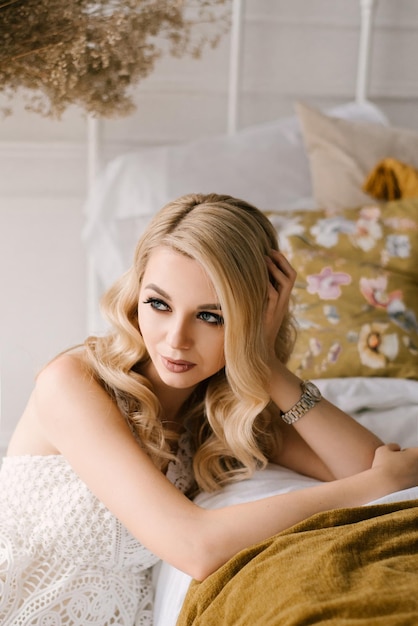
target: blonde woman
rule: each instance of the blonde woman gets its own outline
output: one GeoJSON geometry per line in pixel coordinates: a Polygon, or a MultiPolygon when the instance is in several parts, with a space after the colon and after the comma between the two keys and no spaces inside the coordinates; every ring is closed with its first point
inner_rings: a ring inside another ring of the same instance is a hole
{"type": "Polygon", "coordinates": [[[298,379],[286,367],[294,336],[288,305],[296,273],[278,250],[274,228],[260,211],[241,200],[213,194],[185,196],[161,209],[137,245],[133,266],[106,294],[102,305],[111,330],[104,337],[89,337],[84,345],[59,356],[43,369],[12,439],[0,475],[0,621],[2,625],[143,625],[152,623],[151,566],[162,558],[197,579],[204,579],[242,549],[272,535],[317,512],[340,507],[353,507],[418,483],[418,449],[401,450],[394,444],[387,445],[323,398],[313,384],[298,379]],[[244,479],[270,461],[324,481],[311,488],[216,510],[200,509],[190,497],[198,490],[216,490],[231,481],[244,479]]]}

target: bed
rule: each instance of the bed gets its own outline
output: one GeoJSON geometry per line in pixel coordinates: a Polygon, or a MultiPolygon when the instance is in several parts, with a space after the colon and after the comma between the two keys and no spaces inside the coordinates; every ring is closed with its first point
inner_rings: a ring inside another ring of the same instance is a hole
{"type": "MultiPolygon", "coordinates": [[[[387,441],[396,441],[403,447],[418,445],[418,132],[392,126],[380,109],[367,99],[372,4],[371,0],[362,3],[363,15],[356,99],[331,110],[318,110],[304,102],[295,103],[295,115],[219,136],[178,145],[149,148],[112,159],[92,187],[87,204],[87,220],[84,237],[94,269],[92,300],[129,265],[135,240],[156,211],[169,200],[191,191],[230,193],[254,203],[265,211],[278,230],[280,243],[298,273],[293,307],[301,331],[289,366],[303,378],[313,379],[326,397],[387,441]]],[[[418,487],[391,495],[360,509],[320,515],[243,553],[200,585],[165,562],[155,567],[153,575],[155,591],[155,626],[203,626],[217,624],[338,624],[345,623],[418,624],[418,548],[418,487]]],[[[214,508],[309,486],[316,481],[271,464],[248,480],[227,487],[214,494],[200,493],[195,500],[202,506],[214,508]]],[[[236,81],[232,80],[231,102],[236,100],[236,81]]],[[[96,331],[100,324],[97,317],[92,321],[96,331]]]]}

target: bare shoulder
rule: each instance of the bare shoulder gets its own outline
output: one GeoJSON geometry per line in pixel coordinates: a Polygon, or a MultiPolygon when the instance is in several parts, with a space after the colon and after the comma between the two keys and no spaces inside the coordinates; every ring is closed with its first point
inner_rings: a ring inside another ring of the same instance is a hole
{"type": "Polygon", "coordinates": [[[29,398],[28,402],[9,442],[8,455],[45,455],[59,453],[59,448],[52,435],[55,429],[65,433],[68,427],[75,424],[75,398],[82,396],[82,390],[90,388],[92,384],[97,385],[88,371],[85,364],[81,353],[64,353],[46,365],[37,377],[34,389],[29,398]],[[78,392],[74,392],[77,386],[78,392]]]}
{"type": "Polygon", "coordinates": [[[110,396],[95,378],[86,363],[82,352],[78,353],[64,353],[49,363],[38,375],[33,395],[33,400],[38,422],[55,445],[61,450],[61,440],[68,435],[87,429],[89,424],[92,429],[99,421],[102,425],[104,419],[120,422],[121,416],[110,396]]]}
{"type": "Polygon", "coordinates": [[[38,375],[35,387],[35,394],[38,405],[47,408],[50,402],[54,403],[55,408],[59,408],[64,406],[66,401],[77,405],[79,401],[85,401],[85,399],[92,396],[97,397],[110,398],[98,382],[87,364],[83,351],[77,352],[63,353],[47,364],[38,375]]]}
{"type": "Polygon", "coordinates": [[[52,419],[64,416],[67,413],[63,410],[68,402],[73,403],[78,395],[83,394],[83,389],[87,389],[92,384],[92,378],[88,373],[87,368],[81,354],[65,353],[58,356],[44,367],[40,372],[37,377],[33,395],[35,404],[40,422],[46,424],[52,419]]]}
{"type": "Polygon", "coordinates": [[[41,394],[56,390],[57,386],[62,390],[73,384],[91,383],[92,377],[86,364],[82,351],[78,352],[70,352],[61,354],[47,364],[39,373],[36,380],[36,390],[41,394]]]}

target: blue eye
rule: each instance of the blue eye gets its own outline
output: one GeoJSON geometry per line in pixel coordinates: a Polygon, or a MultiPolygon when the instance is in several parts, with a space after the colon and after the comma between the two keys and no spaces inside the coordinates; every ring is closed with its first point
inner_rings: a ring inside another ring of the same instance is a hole
{"type": "Polygon", "coordinates": [[[144,301],[144,304],[150,304],[153,309],[160,311],[169,311],[170,309],[168,305],[163,301],[157,298],[153,298],[151,297],[144,301]]]}
{"type": "Polygon", "coordinates": [[[210,324],[214,324],[220,326],[224,324],[224,320],[222,316],[220,315],[208,312],[203,312],[199,314],[200,319],[210,324]]]}

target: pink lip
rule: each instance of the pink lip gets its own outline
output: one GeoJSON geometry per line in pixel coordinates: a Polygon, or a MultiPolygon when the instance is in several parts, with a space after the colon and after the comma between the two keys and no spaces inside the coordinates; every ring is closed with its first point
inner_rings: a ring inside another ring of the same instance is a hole
{"type": "Polygon", "coordinates": [[[195,365],[194,363],[182,360],[172,360],[165,357],[161,356],[161,360],[168,371],[175,373],[183,373],[191,370],[195,365]]]}

